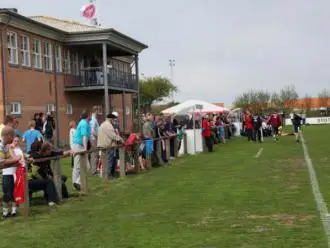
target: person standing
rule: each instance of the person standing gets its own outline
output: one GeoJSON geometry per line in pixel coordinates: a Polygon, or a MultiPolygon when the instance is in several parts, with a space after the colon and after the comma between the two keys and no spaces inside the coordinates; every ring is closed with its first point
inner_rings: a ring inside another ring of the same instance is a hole
{"type": "Polygon", "coordinates": [[[14,189],[15,185],[14,181],[14,177],[19,161],[23,158],[20,156],[16,156],[11,152],[9,147],[12,143],[14,139],[15,135],[15,130],[9,126],[5,126],[2,130],[1,134],[2,140],[0,143],[0,161],[13,166],[2,170],[2,178],[3,200],[3,217],[6,218],[11,216],[15,216],[17,208],[15,203],[14,194],[14,189]],[[9,207],[11,203],[11,213],[9,213],[9,207]]]}
{"type": "MultiPolygon", "coordinates": [[[[86,112],[83,112],[80,122],[78,124],[75,134],[74,134],[72,147],[73,153],[86,152],[87,152],[88,148],[88,143],[91,133],[89,124],[87,120],[89,116],[86,112]]],[[[88,171],[90,166],[89,164],[88,157],[87,153],[86,153],[82,155],[78,154],[74,155],[74,163],[72,177],[73,184],[74,188],[78,190],[78,191],[81,189],[80,184],[80,161],[82,157],[83,157],[86,162],[86,166],[88,171]]]]}
{"type": "Polygon", "coordinates": [[[301,127],[302,117],[295,113],[294,116],[293,121],[293,125],[295,137],[297,143],[300,143],[300,137],[301,127]]]}
{"type": "Polygon", "coordinates": [[[113,178],[114,180],[115,176],[115,171],[117,163],[116,154],[115,155],[116,148],[115,146],[119,144],[123,144],[124,142],[122,138],[117,134],[113,126],[114,118],[115,120],[116,116],[112,114],[108,114],[106,119],[100,126],[98,130],[98,136],[97,147],[101,148],[102,149],[110,149],[108,152],[108,160],[109,176],[113,178]]]}
{"type": "Polygon", "coordinates": [[[253,129],[252,116],[250,112],[248,111],[246,111],[246,114],[244,118],[245,132],[247,136],[249,142],[253,140],[253,129]]]}
{"type": "Polygon", "coordinates": [[[257,114],[253,119],[253,139],[256,143],[258,141],[260,144],[262,141],[262,120],[259,114],[257,114]]]}
{"type": "Polygon", "coordinates": [[[269,124],[271,125],[272,129],[272,133],[274,141],[279,141],[279,128],[281,125],[281,120],[279,115],[275,112],[271,115],[271,116],[269,120],[269,124]]]}
{"type": "Polygon", "coordinates": [[[90,159],[91,171],[92,175],[98,174],[97,173],[98,156],[98,152],[96,151],[97,147],[98,132],[99,124],[97,118],[97,107],[93,107],[92,113],[91,115],[91,119],[89,122],[91,132],[90,139],[91,149],[94,150],[96,150],[91,153],[90,159]]]}
{"type": "Polygon", "coordinates": [[[26,143],[26,152],[29,153],[30,153],[31,149],[31,146],[36,140],[41,141],[42,139],[42,135],[39,131],[35,129],[36,124],[34,120],[30,121],[29,122],[29,130],[25,131],[23,135],[23,139],[22,141],[26,143]]]}
{"type": "Polygon", "coordinates": [[[202,135],[204,139],[206,147],[207,147],[208,151],[209,152],[213,152],[213,142],[211,134],[211,129],[209,121],[209,119],[208,115],[204,115],[202,119],[202,135]]]}

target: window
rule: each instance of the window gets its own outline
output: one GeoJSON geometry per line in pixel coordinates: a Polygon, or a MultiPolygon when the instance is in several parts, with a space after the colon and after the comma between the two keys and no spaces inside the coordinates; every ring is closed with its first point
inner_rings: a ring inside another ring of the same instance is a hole
{"type": "Polygon", "coordinates": [[[8,63],[13,64],[18,64],[18,56],[17,39],[17,34],[14,32],[8,32],[7,34],[8,52],[8,63]]]}
{"type": "Polygon", "coordinates": [[[56,111],[55,104],[47,104],[47,111],[46,109],[47,113],[55,112],[56,111]]]}
{"type": "Polygon", "coordinates": [[[66,49],[64,55],[64,73],[69,74],[71,73],[71,63],[70,54],[70,50],[66,49]]]}
{"type": "Polygon", "coordinates": [[[44,66],[45,70],[50,71],[52,70],[52,45],[48,42],[44,42],[43,45],[43,50],[44,66]]]}
{"type": "Polygon", "coordinates": [[[72,60],[73,61],[72,64],[72,71],[74,75],[79,75],[79,57],[78,52],[74,52],[76,53],[73,53],[72,60]]]}
{"type": "Polygon", "coordinates": [[[41,54],[41,44],[40,40],[34,39],[33,40],[33,54],[34,64],[34,68],[38,69],[42,69],[41,54]]]}
{"type": "Polygon", "coordinates": [[[29,38],[27,36],[23,35],[21,37],[21,47],[22,65],[25,66],[29,67],[31,66],[30,55],[30,45],[29,38]]]}
{"type": "Polygon", "coordinates": [[[11,108],[11,114],[16,115],[22,114],[21,113],[21,103],[19,102],[12,102],[10,106],[11,108]]]}
{"type": "Polygon", "coordinates": [[[127,105],[126,108],[126,115],[130,115],[130,109],[127,105]]]}
{"type": "Polygon", "coordinates": [[[67,104],[66,112],[68,115],[72,115],[73,111],[72,106],[72,104],[67,104]]]}
{"type": "Polygon", "coordinates": [[[58,72],[62,72],[62,51],[61,46],[57,46],[59,45],[55,46],[55,55],[56,67],[56,71],[58,72]]]}

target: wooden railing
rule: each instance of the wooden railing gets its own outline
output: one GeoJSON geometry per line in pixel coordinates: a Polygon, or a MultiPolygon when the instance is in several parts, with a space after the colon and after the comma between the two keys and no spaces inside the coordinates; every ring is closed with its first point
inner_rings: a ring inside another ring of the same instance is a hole
{"type": "MultiPolygon", "coordinates": [[[[120,167],[119,174],[120,178],[124,178],[126,175],[126,153],[125,149],[127,146],[123,145],[119,145],[108,149],[97,149],[76,153],[75,156],[80,156],[80,175],[81,187],[80,194],[85,195],[89,194],[87,163],[86,158],[86,154],[90,154],[96,152],[102,152],[101,160],[102,160],[102,181],[104,185],[104,189],[107,190],[108,186],[108,152],[113,148],[119,149],[119,163],[120,167]]],[[[62,193],[61,167],[60,160],[69,157],[69,156],[60,156],[37,159],[26,159],[25,182],[25,198],[23,206],[23,215],[27,217],[29,214],[29,194],[28,171],[29,166],[33,163],[38,163],[48,161],[52,161],[52,166],[54,177],[53,179],[59,199],[62,200],[62,193]]],[[[153,140],[155,148],[152,154],[147,154],[146,158],[148,169],[153,167],[151,156],[156,156],[159,165],[163,165],[164,163],[162,156],[162,147],[161,142],[165,142],[166,155],[165,159],[169,161],[171,156],[170,152],[171,150],[171,140],[173,146],[174,154],[172,154],[174,158],[178,158],[178,144],[179,146],[177,135],[166,137],[153,140]]],[[[132,152],[134,163],[135,174],[140,172],[139,153],[139,147],[142,142],[137,142],[132,145],[132,152]]],[[[183,154],[187,154],[187,142],[186,135],[184,135],[182,143],[183,149],[183,154]]]]}

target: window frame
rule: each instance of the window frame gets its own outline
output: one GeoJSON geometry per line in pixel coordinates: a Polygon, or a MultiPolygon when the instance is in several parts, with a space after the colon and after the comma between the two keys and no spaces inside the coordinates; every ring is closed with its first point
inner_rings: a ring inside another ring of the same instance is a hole
{"type": "Polygon", "coordinates": [[[42,48],[43,52],[42,54],[43,59],[44,69],[46,71],[52,71],[53,69],[53,63],[52,59],[53,55],[52,50],[52,43],[48,41],[44,41],[43,44],[42,48]]]}
{"type": "Polygon", "coordinates": [[[12,31],[8,31],[7,34],[7,43],[8,59],[8,63],[13,65],[17,65],[19,64],[18,53],[18,37],[17,33],[12,31]],[[13,36],[15,39],[15,45],[11,44],[11,39],[13,36]],[[12,59],[15,59],[15,61],[12,61],[12,59]],[[11,52],[8,51],[11,50],[11,52]]]}
{"type": "Polygon", "coordinates": [[[54,103],[49,103],[51,104],[47,104],[46,109],[46,113],[49,113],[56,112],[56,107],[54,103]]]}
{"type": "Polygon", "coordinates": [[[21,115],[22,113],[22,106],[21,102],[15,101],[17,102],[10,102],[10,108],[11,106],[10,113],[13,115],[21,115]],[[17,109],[19,110],[15,111],[13,110],[15,109],[14,106],[17,105],[17,109]]]}
{"type": "Polygon", "coordinates": [[[71,65],[71,57],[70,59],[71,53],[69,49],[65,49],[64,52],[65,50],[64,55],[64,66],[63,70],[64,68],[64,73],[67,74],[71,74],[72,70],[71,65]]]}
{"type": "Polygon", "coordinates": [[[70,104],[68,103],[66,107],[66,114],[68,115],[72,115],[73,113],[73,108],[72,104],[70,104]]]}
{"type": "Polygon", "coordinates": [[[58,45],[55,45],[55,60],[56,72],[62,73],[63,69],[62,64],[62,46],[58,45]]]}
{"type": "Polygon", "coordinates": [[[28,36],[23,34],[20,36],[21,40],[21,46],[20,51],[21,49],[21,54],[22,58],[21,65],[25,67],[31,67],[31,57],[30,44],[30,40],[28,36]],[[28,62],[27,64],[25,60],[27,54],[28,62]],[[27,47],[25,48],[23,45],[24,43],[27,47]],[[26,45],[25,42],[25,40],[23,39],[26,39],[26,45]]]}
{"type": "Polygon", "coordinates": [[[42,58],[42,54],[41,52],[42,48],[41,44],[41,40],[39,39],[34,38],[33,41],[32,56],[33,54],[33,68],[41,70],[43,67],[42,58]],[[36,58],[39,58],[39,66],[36,65],[36,60],[37,62],[36,58]],[[36,48],[38,47],[39,52],[36,52],[35,48],[36,48]],[[37,41],[39,45],[38,46],[36,45],[37,41]]]}

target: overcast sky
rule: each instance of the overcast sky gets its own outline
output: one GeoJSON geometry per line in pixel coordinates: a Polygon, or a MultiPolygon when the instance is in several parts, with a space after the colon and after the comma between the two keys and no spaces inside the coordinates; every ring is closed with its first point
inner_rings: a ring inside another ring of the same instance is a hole
{"type": "MultiPolygon", "coordinates": [[[[160,75],[170,77],[169,58],[176,59],[176,64],[174,70],[174,83],[180,88],[180,93],[175,96],[176,100],[198,99],[214,102],[224,102],[229,105],[239,93],[250,88],[265,89],[272,91],[289,84],[295,84],[299,93],[304,96],[305,92],[315,96],[324,87],[330,88],[330,0],[189,0],[97,0],[98,15],[102,25],[114,28],[150,46],[140,55],[140,72],[147,76],[160,75]]],[[[0,0],[0,7],[17,7],[20,13],[26,15],[47,15],[84,22],[79,10],[89,0],[58,0],[54,1],[36,0],[0,0]]]]}

